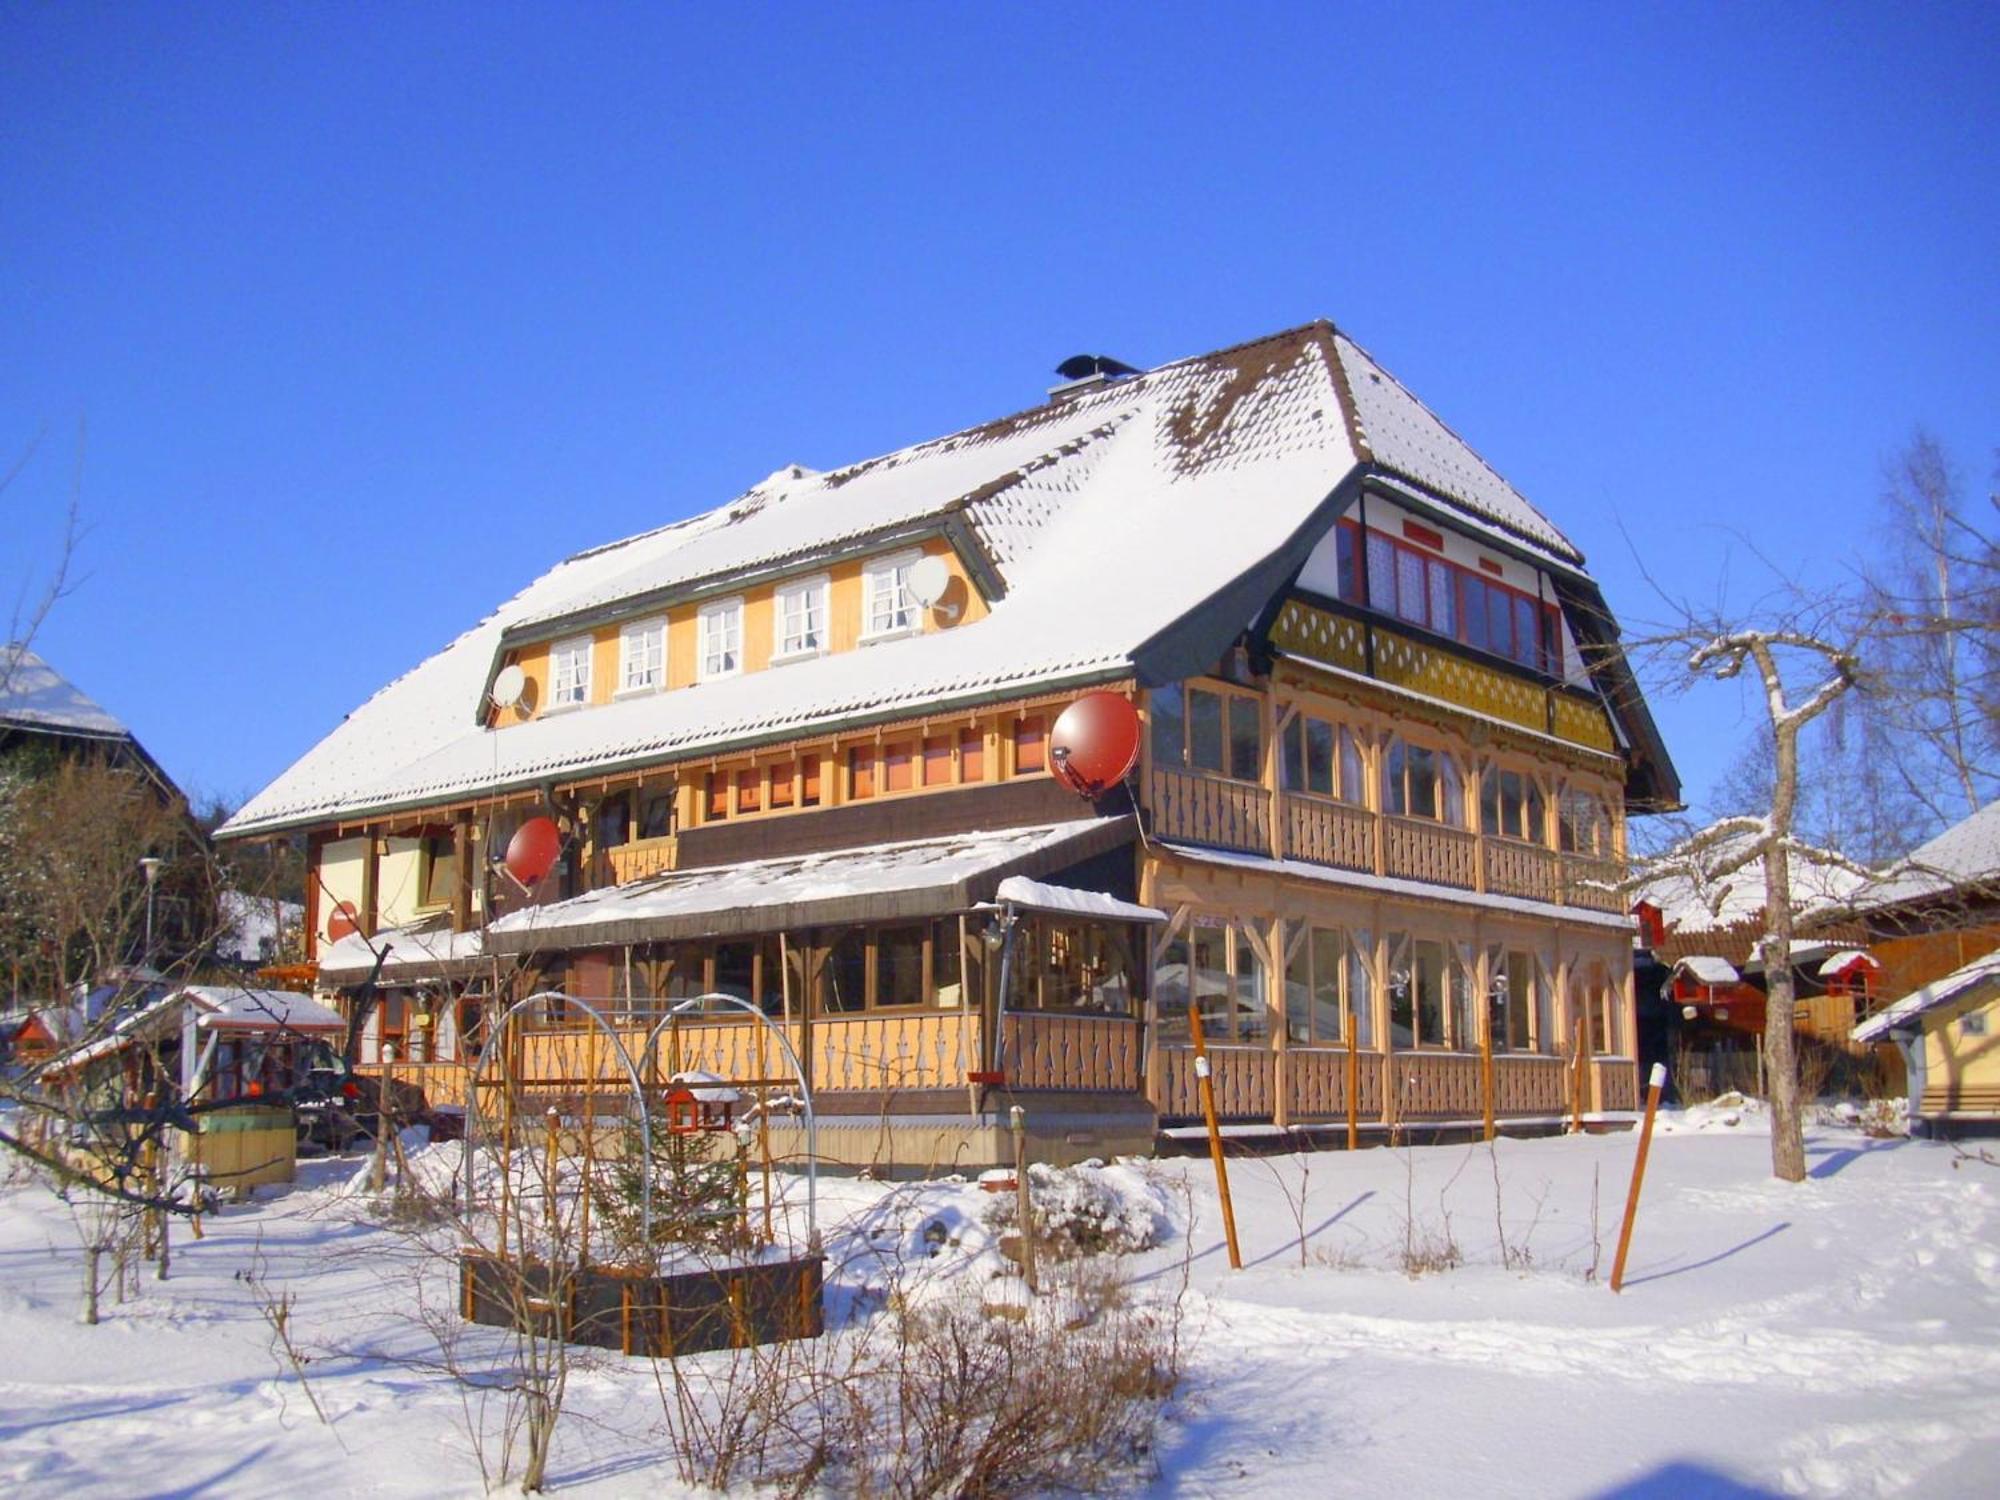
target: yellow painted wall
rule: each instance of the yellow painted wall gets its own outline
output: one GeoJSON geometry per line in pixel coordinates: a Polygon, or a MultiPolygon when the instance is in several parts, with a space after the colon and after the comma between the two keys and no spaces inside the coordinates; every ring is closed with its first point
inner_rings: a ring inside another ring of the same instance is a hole
{"type": "Polygon", "coordinates": [[[384,851],[379,861],[377,892],[379,928],[403,925],[415,920],[419,913],[422,867],[422,847],[420,839],[390,838],[383,841],[384,851]]]}
{"type": "Polygon", "coordinates": [[[1923,1111],[1951,1109],[2000,1110],[2000,996],[1978,1005],[1926,1020],[1923,1036],[1925,1061],[1923,1111]],[[1968,1016],[1985,1027],[1984,1036],[1967,1031],[1968,1016]]]}
{"type": "MultiPolygon", "coordinates": [[[[829,582],[828,648],[834,653],[858,648],[865,605],[863,579],[867,559],[855,558],[824,569],[829,582]]],[[[989,608],[951,544],[942,537],[928,539],[918,550],[945,560],[954,581],[937,610],[927,613],[922,626],[925,634],[985,619],[989,608]],[[939,619],[955,605],[960,612],[948,627],[939,619]]],[[[742,651],[745,671],[768,670],[776,636],[776,583],[766,583],[744,590],[742,651]]],[[[669,692],[695,685],[698,669],[698,604],[690,603],[667,610],[667,685],[669,692]]],[[[551,639],[522,648],[510,658],[521,666],[532,688],[522,701],[529,711],[503,710],[498,721],[504,728],[541,715],[548,702],[551,639]]],[[[610,703],[617,692],[620,621],[593,630],[591,703],[610,703]]],[[[657,616],[657,609],[633,619],[657,616]]]]}
{"type": "Polygon", "coordinates": [[[317,940],[321,945],[328,941],[326,924],[341,902],[349,903],[358,914],[362,910],[363,864],[366,842],[358,837],[325,844],[320,849],[319,878],[324,888],[319,899],[317,940]]]}

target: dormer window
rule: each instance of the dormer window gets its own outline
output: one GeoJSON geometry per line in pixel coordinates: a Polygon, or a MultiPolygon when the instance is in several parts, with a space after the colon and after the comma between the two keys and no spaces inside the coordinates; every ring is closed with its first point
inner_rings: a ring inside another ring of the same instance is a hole
{"type": "Polygon", "coordinates": [[[910,588],[910,571],[921,554],[909,552],[876,560],[867,565],[864,576],[864,639],[875,639],[910,633],[920,626],[918,607],[910,588]]]}
{"type": "Polygon", "coordinates": [[[782,586],[776,593],[777,631],[777,661],[788,661],[822,654],[827,648],[828,579],[820,577],[782,586]]]}
{"type": "Polygon", "coordinates": [[[586,635],[557,642],[551,649],[550,658],[551,667],[550,706],[552,710],[580,706],[589,703],[591,691],[592,638],[586,635]]]}
{"type": "Polygon", "coordinates": [[[699,612],[700,678],[704,681],[736,675],[742,669],[742,598],[736,597],[704,605],[699,612]]]}
{"type": "Polygon", "coordinates": [[[620,660],[619,693],[623,695],[658,691],[665,686],[666,620],[658,617],[628,624],[620,630],[620,660]]]}

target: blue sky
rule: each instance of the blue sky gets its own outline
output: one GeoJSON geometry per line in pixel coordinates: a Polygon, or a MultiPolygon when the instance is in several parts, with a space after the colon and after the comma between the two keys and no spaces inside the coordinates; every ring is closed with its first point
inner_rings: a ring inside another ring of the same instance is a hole
{"type": "MultiPolygon", "coordinates": [[[[1747,570],[1741,531],[1808,576],[1839,577],[1868,548],[1882,464],[1920,421],[1942,436],[1984,494],[2000,432],[2000,6],[797,6],[58,7],[0,3],[0,470],[31,453],[0,505],[0,584],[10,601],[47,564],[82,442],[83,582],[45,628],[45,654],[128,723],[184,785],[240,801],[360,703],[562,554],[719,503],[787,461],[829,467],[1033,403],[1059,359],[1084,349],[1150,365],[1326,315],[1356,336],[1567,530],[1628,618],[1659,613],[1632,551],[1661,579],[1701,595],[1747,570]]],[[[1692,795],[1703,794],[1749,723],[1733,690],[1655,704],[1692,795]]]]}

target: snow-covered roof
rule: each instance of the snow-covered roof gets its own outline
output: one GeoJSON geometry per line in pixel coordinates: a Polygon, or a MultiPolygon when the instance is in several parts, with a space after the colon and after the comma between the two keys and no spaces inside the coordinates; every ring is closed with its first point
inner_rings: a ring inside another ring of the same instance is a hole
{"type": "Polygon", "coordinates": [[[1882,966],[1879,960],[1864,951],[1853,949],[1843,949],[1826,958],[1818,965],[1817,972],[1821,977],[1832,977],[1837,976],[1857,966],[1880,970],[1882,966]]]}
{"type": "MultiPolygon", "coordinates": [[[[1764,910],[1764,862],[1759,856],[1726,876],[1710,877],[1704,872],[1730,862],[1743,846],[1739,840],[1723,839],[1695,860],[1704,868],[1692,870],[1676,862],[1638,885],[1631,900],[1656,906],[1668,931],[1682,936],[1737,927],[1756,920],[1764,910]]],[[[1801,916],[1849,901],[1862,879],[1843,869],[1793,859],[1790,867],[1795,906],[1801,916]]]]}
{"type": "Polygon", "coordinates": [[[1057,914],[1078,916],[1104,920],[1156,923],[1169,921],[1167,913],[1096,892],[1045,883],[1023,876],[1010,876],[999,883],[995,895],[995,901],[1057,914]]]}
{"type": "Polygon", "coordinates": [[[1855,1041],[1874,1041],[1884,1039],[1892,1029],[1906,1026],[1926,1012],[1978,997],[1981,993],[2000,988],[2000,949],[1963,966],[1899,999],[1855,1027],[1852,1034],[1855,1041]]]}
{"type": "Polygon", "coordinates": [[[1675,973],[1685,972],[1702,984],[1712,986],[1734,985],[1740,982],[1741,977],[1736,968],[1726,960],[1714,955],[1693,955],[1680,959],[1674,966],[1675,973]]]}
{"type": "Polygon", "coordinates": [[[1369,450],[1477,527],[1495,527],[1555,568],[1574,568],[1581,558],[1552,525],[1344,336],[1322,322],[1158,369],[885,456],[820,474],[793,465],[713,512],[568,558],[362,706],[227,822],[222,832],[240,834],[429,803],[814,731],[840,723],[985,702],[1030,691],[1059,691],[1133,674],[1137,656],[1207,602],[1288,550],[1369,450]],[[973,538],[1005,589],[984,619],[954,628],[490,731],[476,722],[501,643],[569,618],[679,596],[707,581],[813,562],[839,547],[948,525],[973,538]]]}
{"type": "Polygon", "coordinates": [[[176,1030],[183,1007],[193,1009],[197,1030],[341,1033],[347,1024],[336,1012],[297,992],[228,986],[192,985],[160,995],[119,1018],[104,1034],[50,1062],[40,1070],[40,1076],[54,1077],[70,1073],[97,1059],[117,1053],[143,1040],[157,1041],[176,1030]]]}
{"type": "Polygon", "coordinates": [[[303,921],[303,908],[299,903],[273,900],[231,888],[220,892],[218,902],[221,921],[215,949],[220,957],[246,963],[268,962],[280,945],[284,929],[297,930],[303,921]]]}
{"type": "Polygon", "coordinates": [[[1949,890],[1973,885],[2000,886],[2000,801],[1995,801],[1913,850],[1904,862],[1902,872],[1867,886],[1857,898],[1871,909],[1936,895],[1949,890]]]}
{"type": "Polygon", "coordinates": [[[24,645],[0,644],[0,724],[97,737],[129,737],[129,731],[123,723],[52,668],[43,657],[24,645]]]}
{"type": "Polygon", "coordinates": [[[324,981],[339,984],[365,979],[374,968],[377,953],[387,950],[381,969],[383,981],[392,983],[417,976],[430,977],[467,966],[485,955],[483,933],[477,929],[454,933],[449,915],[436,915],[410,925],[381,930],[370,939],[356,931],[322,947],[317,975],[324,981]]]}
{"type": "Polygon", "coordinates": [[[1120,817],[940,837],[662,873],[558,902],[509,913],[489,928],[493,951],[528,954],[551,942],[581,946],[771,931],[791,927],[928,915],[968,906],[990,895],[1008,875],[1018,872],[1047,873],[1128,841],[1134,831],[1130,818],[1120,817]]]}

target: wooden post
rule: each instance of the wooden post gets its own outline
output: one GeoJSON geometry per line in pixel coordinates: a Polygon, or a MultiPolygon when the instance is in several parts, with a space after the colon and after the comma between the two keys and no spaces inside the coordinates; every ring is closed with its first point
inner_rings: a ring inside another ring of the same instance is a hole
{"type": "Polygon", "coordinates": [[[1656,1063],[1651,1069],[1646,1109],[1609,1286],[1615,1293],[1621,1290],[1656,1113],[1666,1075],[1665,1065],[1656,1063]]]}
{"type": "Polygon", "coordinates": [[[1582,1106],[1584,1083],[1586,1020],[1580,1014],[1575,1022],[1572,1061],[1571,1105],[1570,1133],[1582,1132],[1582,1106]]]}
{"type": "Polygon", "coordinates": [[[545,1113],[546,1131],[545,1210],[546,1225],[551,1238],[551,1263],[553,1263],[553,1241],[557,1228],[557,1186],[559,1115],[557,1108],[552,1103],[545,1113]]]}
{"type": "Polygon", "coordinates": [[[1013,1141],[1017,1197],[1017,1216],[1022,1248],[1022,1265],[1027,1286],[1031,1294],[1039,1295],[1039,1287],[1027,1155],[1024,1108],[1016,1105],[1009,1108],[1009,1120],[1013,1141]]]}
{"type": "Polygon", "coordinates": [[[1195,1056],[1195,1071],[1208,1133],[1211,1157],[1216,1174],[1230,1264],[1233,1269],[1242,1269],[1242,1264],[1218,1121],[1215,1108],[1211,1070],[1197,1001],[1189,999],[1190,1032],[1195,1056]]]}
{"type": "Polygon", "coordinates": [[[1347,1148],[1351,1151],[1358,1149],[1358,1110],[1359,1076],[1357,1027],[1351,1009],[1347,1019],[1346,1094],[1347,1116],[1347,1148]]]}
{"type": "Polygon", "coordinates": [[[1482,1020],[1480,1027],[1481,1052],[1480,1065],[1484,1139],[1490,1143],[1496,1136],[1494,1089],[1494,1058],[1489,977],[1488,992],[1480,996],[1482,1020]]]}
{"type": "Polygon", "coordinates": [[[597,1118],[595,1090],[593,1085],[586,1090],[580,1125],[582,1133],[582,1172],[580,1185],[578,1266],[588,1266],[590,1254],[590,1218],[593,1174],[594,1170],[594,1130],[597,1118]]]}

